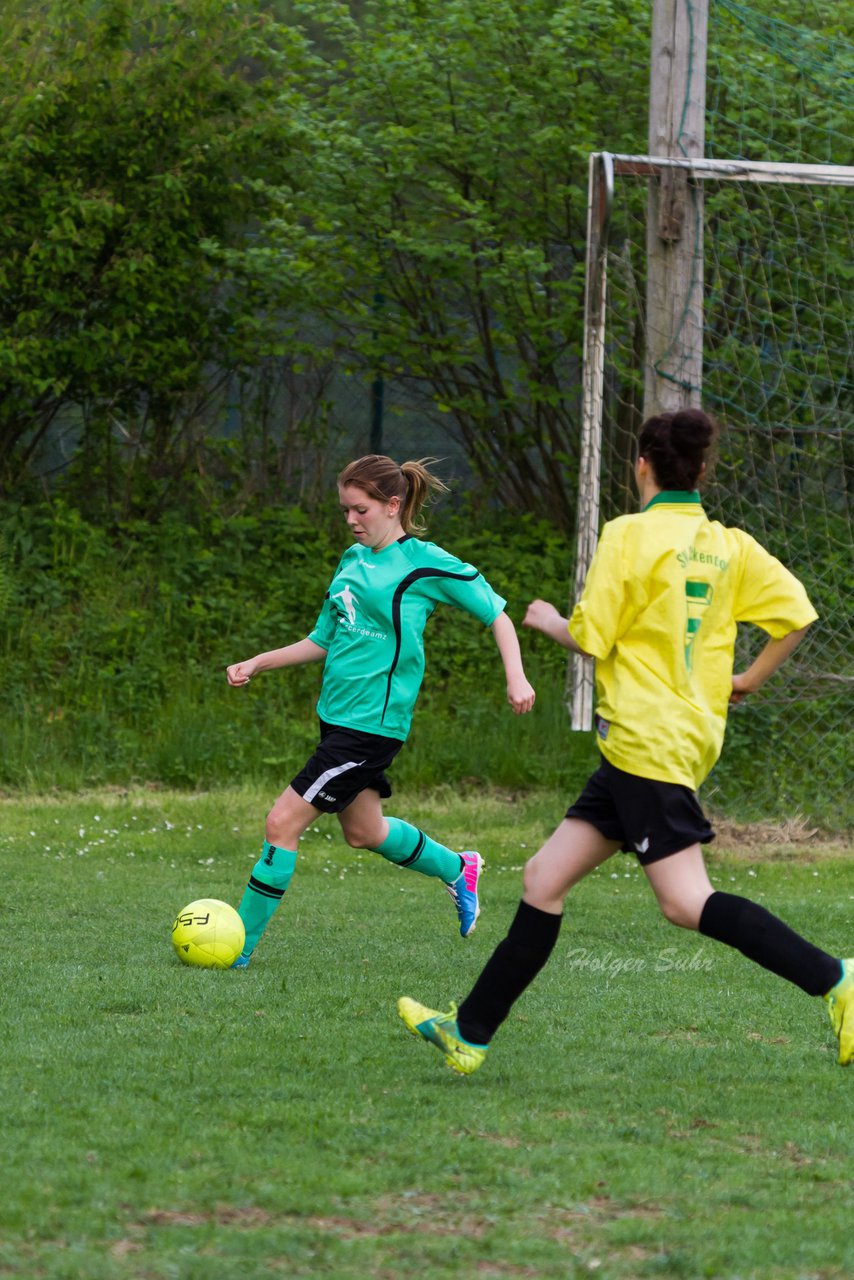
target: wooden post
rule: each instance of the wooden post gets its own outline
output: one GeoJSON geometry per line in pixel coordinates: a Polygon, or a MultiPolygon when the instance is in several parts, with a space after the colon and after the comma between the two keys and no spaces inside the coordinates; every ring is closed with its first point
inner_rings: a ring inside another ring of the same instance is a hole
{"type": "MultiPolygon", "coordinates": [[[[702,390],[703,323],[703,184],[692,181],[686,172],[676,169],[650,181],[647,233],[647,341],[645,379],[644,416],[699,404],[702,390]]],[[[652,44],[649,107],[649,154],[655,157],[702,158],[704,146],[705,97],[708,0],[653,0],[652,44]]]]}

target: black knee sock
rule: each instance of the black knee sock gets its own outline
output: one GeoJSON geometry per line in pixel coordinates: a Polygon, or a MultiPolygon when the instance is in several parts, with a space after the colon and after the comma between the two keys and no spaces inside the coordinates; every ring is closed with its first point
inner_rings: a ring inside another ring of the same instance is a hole
{"type": "Polygon", "coordinates": [[[825,995],[841,978],[841,962],[811,944],[763,907],[743,897],[715,891],[708,899],[701,914],[699,933],[732,946],[763,967],[797,985],[810,995],[825,995]]]}
{"type": "Polygon", "coordinates": [[[537,975],[548,959],[558,937],[562,916],[542,911],[522,901],[506,937],[498,946],[484,968],[470,993],[459,1007],[457,1021],[460,1034],[471,1043],[488,1044],[497,1029],[506,1018],[513,1004],[537,975]]]}

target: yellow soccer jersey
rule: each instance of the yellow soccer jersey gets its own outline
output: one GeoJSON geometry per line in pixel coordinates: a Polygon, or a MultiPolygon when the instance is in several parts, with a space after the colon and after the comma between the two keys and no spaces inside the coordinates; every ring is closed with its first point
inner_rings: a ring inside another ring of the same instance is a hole
{"type": "Polygon", "coordinates": [[[600,751],[615,767],[640,776],[698,787],[716,762],[723,744],[738,622],[755,623],[776,640],[814,621],[817,615],[799,581],[747,533],[707,519],[698,493],[661,492],[640,513],[619,517],[605,525],[580,599],[569,621],[570,634],[582,649],[596,659],[597,713],[600,751]]]}

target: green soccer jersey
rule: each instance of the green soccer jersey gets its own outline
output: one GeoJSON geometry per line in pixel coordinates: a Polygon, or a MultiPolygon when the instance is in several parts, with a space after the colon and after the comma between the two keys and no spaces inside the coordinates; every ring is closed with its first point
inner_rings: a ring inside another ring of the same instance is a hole
{"type": "Polygon", "coordinates": [[[478,570],[435,545],[407,535],[377,552],[357,544],[347,550],[338,564],[316,624],[309,638],[327,651],[321,693],[316,707],[320,718],[330,724],[405,740],[424,673],[424,626],[438,603],[446,603],[464,610],[489,627],[502,612],[507,602],[495,593],[478,570]]]}

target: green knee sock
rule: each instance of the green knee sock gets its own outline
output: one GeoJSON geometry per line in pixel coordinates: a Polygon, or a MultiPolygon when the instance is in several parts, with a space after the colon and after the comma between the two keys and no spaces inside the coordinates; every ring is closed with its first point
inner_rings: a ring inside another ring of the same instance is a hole
{"type": "Polygon", "coordinates": [[[433,840],[418,829],[403,821],[390,816],[387,820],[389,827],[389,833],[385,840],[375,849],[380,855],[397,865],[418,871],[428,876],[439,878],[448,885],[459,878],[464,865],[461,856],[433,840]]]}
{"type": "Polygon", "coordinates": [[[242,955],[247,957],[251,955],[281,899],[291,879],[296,863],[296,852],[276,847],[265,840],[261,857],[255,864],[238,910],[245,927],[246,935],[242,955]]]}

